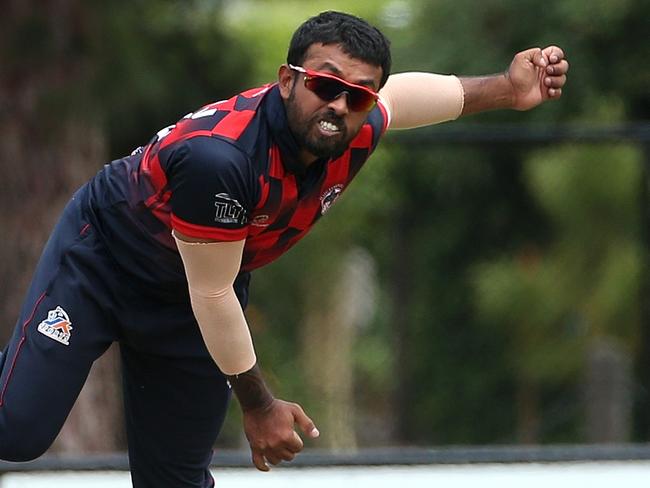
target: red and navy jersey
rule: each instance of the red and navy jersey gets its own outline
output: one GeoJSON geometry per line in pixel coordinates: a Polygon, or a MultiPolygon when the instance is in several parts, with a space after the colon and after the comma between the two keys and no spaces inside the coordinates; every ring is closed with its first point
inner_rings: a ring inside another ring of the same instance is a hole
{"type": "MultiPolygon", "coordinates": [[[[121,223],[111,221],[113,242],[124,240],[123,232],[135,227],[148,235],[149,241],[176,253],[171,229],[193,237],[229,241],[246,239],[240,271],[251,271],[276,259],[305,235],[347,187],[376,146],[387,125],[387,110],[380,104],[371,112],[358,134],[343,153],[331,159],[318,160],[306,168],[298,161],[299,147],[288,128],[285,109],[277,85],[267,85],[206,106],[158,133],[152,142],[131,156],[114,162],[105,170],[101,191],[109,187],[114,197],[110,204],[121,223]]],[[[143,245],[132,243],[129,253],[143,253],[143,245]]],[[[140,266],[142,260],[131,264],[140,266]]]]}

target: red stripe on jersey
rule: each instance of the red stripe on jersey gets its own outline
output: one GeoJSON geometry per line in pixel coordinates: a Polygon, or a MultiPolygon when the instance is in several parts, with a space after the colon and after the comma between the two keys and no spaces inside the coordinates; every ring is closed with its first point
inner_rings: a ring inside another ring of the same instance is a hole
{"type": "Polygon", "coordinates": [[[212,239],[220,241],[236,241],[245,239],[248,233],[248,228],[246,227],[238,229],[227,229],[204,226],[191,223],[184,220],[173,214],[171,216],[171,224],[172,228],[188,236],[197,238],[212,239]]]}
{"type": "Polygon", "coordinates": [[[269,176],[280,179],[284,177],[285,173],[285,169],[282,163],[282,158],[280,152],[279,146],[273,145],[270,149],[269,153],[270,161],[269,176]]]}
{"type": "Polygon", "coordinates": [[[168,207],[162,207],[160,208],[150,208],[151,213],[159,220],[168,228],[171,228],[171,221],[169,209],[168,207]]]}
{"type": "Polygon", "coordinates": [[[311,226],[318,212],[322,212],[322,204],[321,200],[329,191],[338,186],[342,191],[349,182],[350,158],[350,151],[346,151],[341,157],[329,163],[328,170],[326,177],[319,189],[319,193],[315,196],[318,202],[310,201],[305,201],[298,207],[291,220],[289,225],[294,228],[305,229],[311,226]]]}
{"type": "Polygon", "coordinates": [[[240,112],[231,112],[227,115],[213,128],[212,133],[224,136],[233,139],[238,139],[255,115],[255,111],[249,110],[245,110],[240,112]]]}
{"type": "Polygon", "coordinates": [[[372,146],[372,142],[373,130],[371,124],[364,124],[355,138],[351,141],[350,146],[352,148],[369,148],[372,146]]]}
{"type": "Polygon", "coordinates": [[[220,101],[215,103],[212,108],[214,108],[220,110],[230,111],[234,110],[235,104],[236,104],[237,96],[236,96],[229,99],[220,101]]]}
{"type": "Polygon", "coordinates": [[[325,191],[331,186],[338,183],[348,183],[348,179],[351,153],[348,149],[340,158],[329,163],[329,166],[325,181],[321,187],[321,191],[325,191]]]}
{"type": "MultiPolygon", "coordinates": [[[[160,162],[157,151],[151,160],[148,156],[148,152],[143,158],[144,167],[143,170],[148,172],[150,180],[151,180],[155,189],[159,191],[166,186],[167,182],[166,175],[161,166],[160,162]]],[[[157,198],[156,194],[153,198],[157,198]]]]}
{"type": "Polygon", "coordinates": [[[282,200],[281,207],[285,207],[285,202],[298,202],[298,189],[295,176],[289,175],[282,179],[282,194],[281,196],[282,200]]]}
{"type": "Polygon", "coordinates": [[[270,187],[269,183],[265,180],[263,175],[259,175],[258,182],[261,189],[261,193],[259,201],[255,208],[258,209],[263,207],[267,200],[269,195],[270,187]]]}
{"type": "MultiPolygon", "coordinates": [[[[273,252],[273,246],[277,243],[278,239],[281,234],[285,229],[283,229],[276,231],[267,231],[262,233],[255,236],[254,246],[253,248],[255,252],[268,251],[273,252]]],[[[248,246],[245,250],[251,250],[248,246]]]]}
{"type": "Polygon", "coordinates": [[[188,132],[184,132],[182,125],[179,125],[170,133],[161,140],[159,151],[176,142],[196,137],[204,136],[209,137],[214,134],[209,130],[200,130],[188,132]]]}
{"type": "Polygon", "coordinates": [[[253,98],[264,94],[265,93],[275,85],[275,82],[274,84],[270,84],[264,85],[261,87],[254,88],[248,89],[248,90],[241,93],[240,95],[246,98],[253,98]]]}
{"type": "Polygon", "coordinates": [[[316,215],[320,210],[320,205],[315,205],[311,202],[306,201],[297,208],[290,221],[288,226],[303,231],[310,227],[316,215]]]}

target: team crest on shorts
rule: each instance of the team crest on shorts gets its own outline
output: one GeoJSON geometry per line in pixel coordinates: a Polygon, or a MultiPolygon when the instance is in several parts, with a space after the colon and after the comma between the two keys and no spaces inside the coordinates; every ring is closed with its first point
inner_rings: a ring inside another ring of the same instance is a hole
{"type": "Polygon", "coordinates": [[[71,336],[71,331],[73,328],[67,313],[58,305],[57,308],[49,311],[47,319],[41,322],[38,327],[38,331],[50,338],[55,340],[65,345],[69,345],[69,341],[71,336]]]}

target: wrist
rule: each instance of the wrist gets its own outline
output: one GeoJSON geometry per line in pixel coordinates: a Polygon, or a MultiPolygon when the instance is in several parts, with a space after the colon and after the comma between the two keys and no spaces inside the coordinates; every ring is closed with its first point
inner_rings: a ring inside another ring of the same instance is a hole
{"type": "Polygon", "coordinates": [[[254,410],[262,410],[267,408],[273,403],[274,398],[263,379],[260,368],[257,363],[250,370],[236,375],[226,375],[226,379],[237,397],[243,412],[254,410]]]}
{"type": "Polygon", "coordinates": [[[462,115],[467,115],[475,113],[499,109],[510,109],[515,107],[515,95],[514,88],[507,71],[502,73],[489,76],[475,77],[466,77],[460,78],[465,94],[465,103],[463,109],[462,115]]]}

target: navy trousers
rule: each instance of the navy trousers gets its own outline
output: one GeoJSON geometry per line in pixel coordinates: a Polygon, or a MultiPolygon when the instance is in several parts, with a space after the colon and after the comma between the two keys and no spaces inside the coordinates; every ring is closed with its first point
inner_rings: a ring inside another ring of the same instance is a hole
{"type": "Polygon", "coordinates": [[[134,281],[127,271],[119,267],[88,217],[86,190],[82,189],[70,201],[43,252],[11,339],[0,362],[0,460],[25,461],[38,457],[48,449],[58,434],[86,379],[92,364],[115,340],[121,344],[125,412],[130,463],[133,485],[138,488],[169,487],[211,487],[214,483],[208,469],[214,443],[223,422],[230,397],[230,390],[223,376],[209,356],[187,299],[163,300],[150,290],[134,281]]]}

